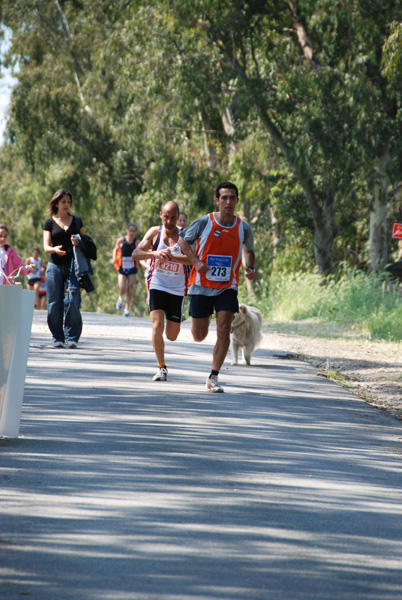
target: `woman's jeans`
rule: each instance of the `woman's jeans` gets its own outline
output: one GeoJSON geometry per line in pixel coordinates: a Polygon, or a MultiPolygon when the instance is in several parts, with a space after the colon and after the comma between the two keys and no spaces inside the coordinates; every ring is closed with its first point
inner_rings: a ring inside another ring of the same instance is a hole
{"type": "Polygon", "coordinates": [[[77,281],[76,287],[69,284],[70,272],[70,265],[56,265],[52,263],[48,263],[45,280],[46,284],[48,314],[47,319],[48,325],[53,337],[53,342],[78,342],[82,331],[82,320],[80,312],[81,296],[79,286],[77,281]]]}

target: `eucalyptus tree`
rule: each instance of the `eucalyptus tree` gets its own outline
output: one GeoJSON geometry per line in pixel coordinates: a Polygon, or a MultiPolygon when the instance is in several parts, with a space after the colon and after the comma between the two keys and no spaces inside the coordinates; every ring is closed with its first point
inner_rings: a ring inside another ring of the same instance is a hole
{"type": "Polygon", "coordinates": [[[350,207],[351,200],[358,197],[354,186],[368,190],[367,203],[371,208],[371,265],[377,264],[385,245],[384,230],[384,215],[379,208],[383,206],[390,175],[390,157],[400,134],[394,105],[387,93],[380,70],[382,45],[388,34],[387,25],[402,9],[398,1],[353,1],[306,0],[282,2],[254,0],[178,0],[167,6],[167,11],[175,16],[177,31],[192,31],[207,54],[221,70],[222,81],[240,84],[246,93],[250,115],[253,110],[272,143],[291,170],[302,190],[314,224],[314,247],[316,263],[323,274],[332,270],[331,251],[337,225],[346,209],[350,218],[356,219],[356,206],[350,207]]]}
{"type": "Polygon", "coordinates": [[[18,66],[18,85],[13,94],[8,138],[28,164],[35,179],[40,180],[48,190],[64,185],[72,187],[85,202],[82,208],[90,214],[96,212],[98,217],[127,221],[135,209],[146,226],[165,199],[180,199],[195,213],[208,202],[219,160],[214,147],[208,144],[207,131],[215,127],[214,117],[203,110],[200,88],[204,86],[208,73],[201,73],[191,90],[176,75],[182,60],[183,45],[172,39],[166,14],[155,5],[138,2],[111,3],[106,0],[93,0],[83,3],[66,0],[43,2],[39,0],[4,0],[1,5],[1,21],[12,29],[12,43],[8,62],[18,66]]]}
{"type": "MultiPolygon", "coordinates": [[[[396,109],[396,114],[395,119],[398,131],[402,115],[402,22],[394,21],[391,26],[390,34],[384,45],[384,50],[382,58],[382,62],[383,74],[387,82],[387,95],[394,101],[396,109]]],[[[394,144],[392,161],[394,169],[398,174],[402,172],[402,163],[400,137],[399,138],[399,144],[394,144]]],[[[397,205],[398,219],[402,217],[400,208],[401,200],[402,182],[396,177],[393,193],[393,198],[397,205]]]]}
{"type": "MultiPolygon", "coordinates": [[[[14,217],[15,227],[23,229],[28,214],[32,217],[28,232],[36,231],[36,245],[41,235],[41,228],[48,201],[55,189],[66,187],[73,192],[75,209],[83,218],[86,227],[98,244],[99,258],[95,275],[99,280],[97,297],[110,287],[111,269],[106,268],[116,236],[124,229],[124,222],[138,218],[140,227],[144,230],[148,223],[141,223],[144,211],[136,202],[145,185],[144,174],[153,158],[148,149],[144,115],[143,90],[135,74],[141,67],[131,63],[130,82],[127,78],[125,57],[131,55],[124,38],[126,24],[133,22],[134,2],[115,5],[100,0],[88,3],[71,2],[11,1],[1,2],[1,21],[12,29],[12,44],[7,61],[17,67],[18,84],[13,93],[6,143],[2,150],[2,206],[14,217]],[[21,171],[21,162],[25,165],[24,177],[15,182],[21,171]],[[3,186],[5,181],[12,181],[13,185],[3,186]],[[33,203],[38,210],[30,210],[33,203]],[[8,156],[16,157],[13,163],[8,156]]],[[[102,300],[102,309],[106,308],[107,298],[102,300]]]]}
{"type": "Polygon", "coordinates": [[[106,268],[107,255],[124,222],[135,218],[141,231],[150,226],[165,199],[177,199],[194,216],[211,202],[220,157],[208,143],[207,132],[216,125],[211,110],[208,115],[203,110],[199,88],[190,90],[177,75],[181,62],[181,48],[171,39],[167,15],[157,7],[137,2],[111,3],[106,0],[94,0],[84,3],[74,1],[4,0],[1,4],[1,22],[12,29],[12,43],[7,62],[17,67],[18,84],[14,91],[7,134],[8,141],[2,152],[1,170],[14,170],[11,176],[2,178],[3,183],[14,179],[25,166],[24,183],[14,181],[12,186],[2,186],[2,204],[14,213],[16,223],[22,223],[21,215],[31,214],[30,230],[39,236],[48,199],[55,188],[66,187],[72,191],[77,212],[84,217],[85,224],[100,246],[100,260],[106,268]],[[33,194],[38,211],[30,211],[33,194]],[[18,163],[7,159],[8,155],[18,158],[18,163]],[[15,190],[20,201],[15,202],[15,190]]]}
{"type": "Polygon", "coordinates": [[[2,19],[12,30],[12,44],[9,61],[18,64],[18,84],[13,95],[8,136],[26,159],[35,177],[42,180],[48,189],[68,185],[74,188],[78,197],[86,199],[84,209],[88,212],[95,208],[96,198],[103,196],[105,201],[100,214],[111,215],[117,211],[124,217],[130,208],[125,199],[136,194],[141,185],[141,165],[124,153],[113,131],[113,125],[119,118],[119,104],[107,75],[113,68],[111,61],[103,60],[103,74],[99,72],[98,55],[102,47],[101,41],[116,27],[116,15],[107,13],[107,3],[95,2],[88,11],[83,11],[78,2],[46,2],[18,0],[2,3],[2,19]]]}
{"type": "MultiPolygon", "coordinates": [[[[312,231],[315,262],[323,274],[332,271],[332,249],[341,243],[355,247],[356,222],[371,211],[371,254],[373,266],[384,259],[384,209],[389,188],[398,186],[400,165],[398,97],[391,94],[381,71],[382,46],[389,33],[388,24],[402,12],[397,0],[335,0],[301,0],[277,2],[273,0],[151,0],[146,4],[138,0],[113,4],[106,0],[75,1],[2,0],[1,21],[11,27],[13,34],[9,61],[19,65],[19,84],[14,92],[8,135],[14,151],[28,163],[33,178],[46,191],[65,185],[73,188],[99,229],[103,223],[125,221],[135,213],[146,227],[164,199],[178,199],[194,217],[209,205],[214,182],[224,173],[239,178],[241,188],[249,191],[249,217],[269,229],[279,222],[278,231],[283,231],[289,218],[296,226],[293,236],[312,231]]],[[[280,237],[273,235],[273,243],[280,246],[280,237]]]]}

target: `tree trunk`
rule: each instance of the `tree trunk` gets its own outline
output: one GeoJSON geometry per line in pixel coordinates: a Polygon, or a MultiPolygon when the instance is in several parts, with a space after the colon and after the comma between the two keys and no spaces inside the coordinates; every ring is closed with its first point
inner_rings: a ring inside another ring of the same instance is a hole
{"type": "Polygon", "coordinates": [[[334,236],[334,197],[332,191],[331,169],[329,167],[324,175],[323,184],[323,197],[321,213],[317,219],[314,219],[315,228],[314,235],[314,251],[316,264],[319,268],[319,272],[324,275],[332,273],[331,248],[334,236]]]}
{"type": "MultiPolygon", "coordinates": [[[[203,138],[204,150],[207,161],[209,168],[217,168],[217,160],[215,148],[214,144],[210,142],[206,131],[210,128],[206,124],[204,114],[198,109],[198,117],[201,125],[203,138]]],[[[198,102],[195,103],[198,104],[198,102]]]]}
{"type": "MultiPolygon", "coordinates": [[[[232,112],[228,105],[221,115],[221,119],[222,123],[225,133],[230,140],[229,144],[228,155],[228,164],[230,165],[234,156],[236,155],[236,149],[237,147],[233,139],[235,132],[234,122],[232,112]]],[[[211,99],[212,105],[219,111],[221,111],[221,105],[213,91],[209,90],[208,92],[211,99]]]]}
{"type": "Polygon", "coordinates": [[[71,42],[71,34],[67,20],[62,9],[58,0],[55,0],[54,4],[59,16],[65,41],[70,54],[73,59],[74,65],[74,78],[76,83],[81,104],[83,109],[87,114],[92,115],[92,111],[86,102],[83,92],[79,74],[81,71],[80,65],[75,53],[72,49],[71,42]]]}
{"type": "Polygon", "coordinates": [[[321,275],[329,275],[332,271],[331,250],[332,236],[331,232],[332,224],[327,215],[322,223],[316,224],[314,232],[314,248],[315,262],[321,275]]]}
{"type": "MultiPolygon", "coordinates": [[[[252,302],[255,298],[254,287],[254,280],[250,280],[245,277],[245,281],[247,290],[248,299],[252,302]]],[[[250,201],[246,198],[243,202],[243,214],[248,223],[250,223],[251,207],[250,201]]],[[[244,266],[246,266],[246,254],[243,248],[242,261],[244,266]]]]}
{"type": "Polygon", "coordinates": [[[369,218],[369,245],[370,267],[371,271],[378,272],[386,267],[388,259],[388,247],[387,208],[387,180],[386,169],[389,158],[388,150],[379,158],[377,170],[378,174],[377,180],[374,186],[374,199],[369,218]]]}
{"type": "MultiPolygon", "coordinates": [[[[245,71],[236,58],[227,55],[230,64],[252,97],[262,123],[274,144],[281,152],[302,188],[305,197],[314,222],[315,229],[314,240],[314,251],[316,264],[321,275],[326,275],[332,272],[331,249],[333,238],[333,199],[331,195],[323,199],[322,204],[318,201],[312,180],[296,163],[282,133],[273,121],[265,107],[263,98],[257,92],[255,87],[250,81],[245,71]]],[[[223,44],[221,48],[225,51],[223,44]]]]}
{"type": "Polygon", "coordinates": [[[271,204],[269,208],[270,219],[271,225],[271,237],[273,250],[272,255],[273,253],[273,264],[274,264],[278,249],[280,240],[279,237],[279,223],[274,209],[271,204]]]}
{"type": "Polygon", "coordinates": [[[374,204],[370,214],[369,224],[370,232],[369,246],[370,262],[370,269],[374,272],[378,272],[385,268],[387,261],[387,229],[386,224],[387,208],[387,204],[379,190],[374,190],[374,204]]]}

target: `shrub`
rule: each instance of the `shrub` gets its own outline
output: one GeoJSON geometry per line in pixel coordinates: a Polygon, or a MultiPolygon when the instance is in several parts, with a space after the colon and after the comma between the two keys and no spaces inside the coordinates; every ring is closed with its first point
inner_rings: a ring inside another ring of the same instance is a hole
{"type": "Polygon", "coordinates": [[[282,272],[274,275],[269,279],[261,279],[256,290],[257,304],[266,318],[274,322],[298,321],[308,319],[337,322],[359,332],[366,331],[371,339],[382,339],[392,341],[402,340],[402,305],[399,287],[388,280],[384,274],[377,275],[353,269],[344,268],[334,276],[324,278],[316,272],[307,273],[303,272],[286,273],[282,272]]]}

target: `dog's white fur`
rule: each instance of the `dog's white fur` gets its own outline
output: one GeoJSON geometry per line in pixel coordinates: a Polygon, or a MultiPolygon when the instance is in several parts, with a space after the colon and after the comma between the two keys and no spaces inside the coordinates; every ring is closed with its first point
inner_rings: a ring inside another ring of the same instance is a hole
{"type": "Polygon", "coordinates": [[[250,365],[251,356],[255,349],[259,344],[261,340],[262,314],[257,308],[243,304],[240,304],[238,313],[236,313],[232,322],[231,333],[231,343],[232,365],[238,364],[238,352],[241,347],[243,353],[244,363],[250,365]]]}

